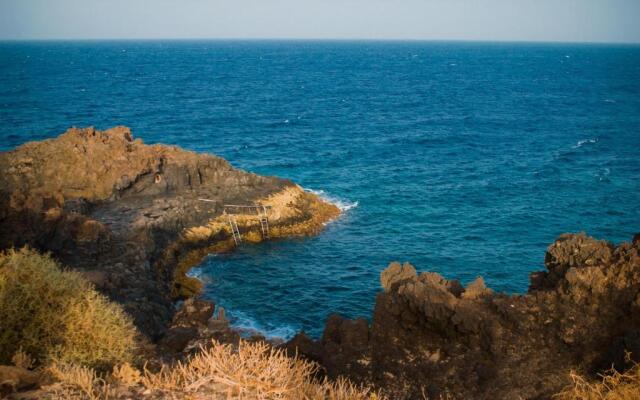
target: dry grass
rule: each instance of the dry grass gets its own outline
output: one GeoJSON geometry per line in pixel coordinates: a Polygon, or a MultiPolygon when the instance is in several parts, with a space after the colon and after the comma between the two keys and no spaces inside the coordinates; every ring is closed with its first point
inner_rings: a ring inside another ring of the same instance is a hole
{"type": "Polygon", "coordinates": [[[35,360],[29,355],[20,349],[14,354],[11,360],[12,364],[17,367],[22,368],[29,370],[33,368],[35,364],[35,360]]]}
{"type": "Polygon", "coordinates": [[[0,253],[0,319],[2,326],[0,333],[0,363],[8,363],[14,355],[20,351],[30,355],[43,364],[53,361],[104,368],[114,364],[130,360],[135,346],[136,331],[130,319],[120,307],[96,292],[92,285],[76,272],[62,270],[58,264],[47,255],[41,255],[34,251],[25,248],[0,253]]]}
{"type": "Polygon", "coordinates": [[[602,375],[602,380],[595,382],[591,382],[580,375],[575,373],[571,373],[572,385],[553,398],[560,400],[636,400],[640,399],[640,365],[636,364],[630,369],[624,373],[612,370],[607,373],[602,375]]]}
{"type": "Polygon", "coordinates": [[[145,387],[155,390],[177,391],[186,394],[203,392],[210,392],[236,399],[330,399],[334,400],[349,399],[368,399],[379,398],[376,394],[365,388],[357,387],[345,380],[316,382],[312,379],[317,370],[316,365],[298,358],[289,358],[283,350],[275,349],[267,344],[241,342],[237,352],[230,346],[214,342],[210,348],[204,348],[186,363],[180,363],[170,369],[154,373],[145,372],[142,382],[145,387]]]}
{"type": "Polygon", "coordinates": [[[45,385],[41,391],[41,398],[102,400],[137,397],[143,393],[150,398],[265,399],[350,400],[381,399],[380,394],[341,379],[334,382],[314,379],[319,366],[296,357],[288,357],[284,350],[275,349],[268,344],[241,342],[238,348],[214,342],[186,361],[162,369],[158,372],[140,371],[127,363],[132,357],[136,333],[129,319],[120,308],[96,292],[92,286],[77,273],[63,270],[48,256],[44,256],[28,249],[0,253],[0,319],[3,328],[0,332],[0,364],[11,360],[16,365],[29,369],[35,366],[32,354],[43,366],[38,368],[53,384],[45,385]],[[105,372],[110,365],[115,365],[110,373],[105,372]]]}
{"type": "Polygon", "coordinates": [[[277,350],[266,344],[242,342],[237,350],[230,346],[214,342],[210,348],[204,349],[185,363],[179,363],[170,368],[164,368],[159,372],[139,371],[127,364],[115,368],[109,377],[101,378],[94,371],[87,368],[56,364],[47,371],[58,383],[49,387],[46,397],[54,399],[71,398],[77,399],[102,400],[119,398],[117,393],[145,393],[147,398],[204,399],[226,399],[339,400],[383,399],[380,395],[366,388],[358,387],[343,379],[333,382],[326,380],[318,382],[313,379],[317,366],[301,359],[287,357],[283,350],[277,350]]]}
{"type": "Polygon", "coordinates": [[[111,386],[104,380],[98,376],[95,370],[82,366],[54,363],[46,369],[46,373],[57,383],[48,388],[44,397],[54,400],[60,399],[95,400],[106,400],[115,398],[114,392],[111,386]]]}
{"type": "Polygon", "coordinates": [[[128,363],[123,363],[125,364],[118,365],[114,367],[112,372],[111,377],[114,381],[128,386],[137,384],[142,380],[142,375],[139,370],[133,367],[128,363]]]}

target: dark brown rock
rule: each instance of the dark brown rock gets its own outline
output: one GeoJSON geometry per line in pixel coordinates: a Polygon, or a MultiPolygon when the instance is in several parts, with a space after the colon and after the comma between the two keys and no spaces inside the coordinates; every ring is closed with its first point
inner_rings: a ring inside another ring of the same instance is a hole
{"type": "Polygon", "coordinates": [[[141,140],[133,138],[128,127],[116,127],[104,131],[88,128],[72,128],[57,138],[25,144],[11,151],[0,154],[0,250],[24,245],[50,252],[64,264],[85,274],[110,298],[121,303],[132,316],[140,330],[156,340],[161,337],[173,314],[173,301],[197,294],[201,286],[198,281],[183,274],[209,252],[224,249],[224,242],[230,240],[230,234],[222,230],[193,239],[185,237],[191,229],[207,227],[212,220],[222,215],[222,204],[251,204],[287,191],[293,191],[299,196],[279,209],[278,214],[287,216],[269,223],[283,235],[312,233],[321,228],[324,221],[340,212],[336,207],[328,204],[289,181],[273,177],[263,177],[234,168],[225,160],[216,156],[185,151],[174,146],[144,145],[141,140]]]}
{"type": "Polygon", "coordinates": [[[328,320],[322,340],[314,343],[298,338],[288,346],[294,349],[297,341],[299,351],[319,361],[331,376],[343,375],[381,388],[395,399],[422,398],[423,393],[438,395],[452,394],[455,398],[500,399],[520,398],[547,399],[570,382],[569,372],[574,370],[593,375],[614,365],[623,370],[625,349],[640,357],[640,240],[615,246],[578,234],[561,236],[549,249],[545,258],[547,271],[533,274],[529,295],[509,295],[491,292],[480,278],[462,290],[458,282],[446,280],[436,273],[422,273],[417,276],[412,268],[393,263],[381,275],[381,284],[385,290],[378,295],[372,322],[368,329],[358,322],[332,317],[328,320]]]}
{"type": "Polygon", "coordinates": [[[182,306],[175,314],[172,322],[172,326],[195,327],[202,327],[206,326],[209,320],[213,315],[215,307],[214,303],[208,301],[191,298],[183,302],[182,306]]]}
{"type": "Polygon", "coordinates": [[[394,284],[401,282],[405,280],[415,278],[416,274],[415,268],[411,264],[407,263],[402,265],[396,262],[394,262],[389,265],[389,267],[382,272],[380,280],[381,280],[381,284],[384,290],[387,291],[391,290],[394,284]]]}
{"type": "Polygon", "coordinates": [[[543,287],[554,287],[564,276],[570,268],[582,268],[599,265],[605,265],[609,263],[614,249],[613,245],[605,241],[600,241],[587,236],[583,233],[573,235],[569,234],[561,235],[547,250],[545,258],[545,265],[547,268],[545,275],[545,282],[541,283],[543,287]]]}
{"type": "Polygon", "coordinates": [[[319,362],[322,360],[322,346],[310,338],[303,332],[297,334],[289,341],[285,345],[285,347],[288,351],[290,356],[302,355],[306,358],[312,361],[319,362]]]}
{"type": "Polygon", "coordinates": [[[160,348],[173,353],[179,353],[183,351],[192,340],[199,338],[199,333],[197,328],[193,327],[176,326],[169,329],[159,343],[160,348]]]}

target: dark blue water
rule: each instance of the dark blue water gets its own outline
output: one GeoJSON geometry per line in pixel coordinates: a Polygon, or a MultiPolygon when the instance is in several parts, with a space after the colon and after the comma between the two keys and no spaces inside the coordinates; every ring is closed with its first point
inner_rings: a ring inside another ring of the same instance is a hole
{"type": "Polygon", "coordinates": [[[564,231],[581,231],[618,242],[640,231],[640,46],[387,42],[201,42],[140,42],[0,43],[0,146],[6,150],[29,140],[53,137],[72,125],[104,128],[125,123],[147,142],[163,142],[221,155],[240,168],[291,178],[306,188],[320,190],[350,209],[318,237],[245,247],[232,254],[213,256],[193,272],[209,283],[205,294],[224,306],[237,325],[256,327],[274,335],[288,335],[301,328],[317,336],[329,311],[351,316],[370,316],[380,271],[392,260],[410,261],[422,270],[433,270],[466,283],[481,274],[494,289],[509,292],[525,292],[530,271],[542,269],[545,247],[564,231]]]}

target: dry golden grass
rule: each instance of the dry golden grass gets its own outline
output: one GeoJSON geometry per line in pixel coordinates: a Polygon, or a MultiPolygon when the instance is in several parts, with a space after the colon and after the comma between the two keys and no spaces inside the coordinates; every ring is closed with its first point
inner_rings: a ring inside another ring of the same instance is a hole
{"type": "Polygon", "coordinates": [[[56,384],[49,387],[44,395],[45,398],[55,400],[61,399],[94,400],[106,400],[115,398],[114,392],[111,386],[104,380],[98,376],[95,370],[87,367],[75,365],[54,363],[45,369],[49,377],[56,381],[56,384]]]}
{"type": "Polygon", "coordinates": [[[31,355],[42,364],[54,361],[103,368],[130,360],[135,346],[136,331],[130,319],[120,307],[96,292],[92,285],[76,272],[62,270],[58,264],[47,255],[43,255],[25,248],[0,253],[0,319],[2,326],[0,333],[0,363],[8,363],[18,351],[31,355]]]}
{"type": "Polygon", "coordinates": [[[636,400],[640,399],[640,364],[635,364],[633,367],[624,373],[612,370],[607,373],[602,375],[602,380],[595,382],[591,382],[579,374],[571,373],[572,385],[553,398],[560,400],[636,400]]]}
{"type": "Polygon", "coordinates": [[[179,363],[172,368],[155,373],[145,372],[142,382],[145,387],[154,390],[177,391],[186,394],[205,392],[214,393],[236,399],[330,399],[334,400],[349,399],[374,399],[380,397],[369,389],[357,387],[345,380],[339,380],[334,383],[327,381],[317,382],[312,378],[317,371],[316,365],[298,358],[289,358],[283,350],[275,349],[267,344],[241,342],[236,352],[231,346],[214,342],[210,348],[202,348],[200,352],[185,363],[179,363]]]}
{"type": "Polygon", "coordinates": [[[111,378],[116,382],[126,385],[135,385],[141,381],[142,375],[139,370],[133,367],[128,363],[123,363],[125,364],[118,365],[114,367],[111,374],[111,378]]]}
{"type": "Polygon", "coordinates": [[[31,356],[19,349],[14,355],[11,360],[12,364],[17,367],[26,369],[28,370],[33,368],[35,364],[35,360],[31,356]]]}
{"type": "Polygon", "coordinates": [[[46,397],[53,399],[72,398],[76,399],[103,400],[119,398],[117,393],[135,393],[145,392],[147,398],[204,399],[225,399],[338,400],[364,400],[383,399],[379,394],[368,389],[356,386],[343,379],[332,382],[325,380],[318,382],[313,379],[317,366],[301,359],[288,357],[282,350],[277,350],[266,344],[242,342],[237,350],[230,346],[214,342],[210,348],[203,349],[189,360],[163,369],[159,372],[139,371],[127,364],[116,367],[109,377],[101,378],[92,369],[57,364],[48,369],[48,373],[57,383],[47,388],[46,397]]]}

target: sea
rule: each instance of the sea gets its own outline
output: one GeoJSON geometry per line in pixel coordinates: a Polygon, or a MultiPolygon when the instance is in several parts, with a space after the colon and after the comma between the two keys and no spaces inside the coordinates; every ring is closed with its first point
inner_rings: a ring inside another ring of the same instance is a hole
{"type": "Polygon", "coordinates": [[[544,269],[545,248],[564,232],[581,232],[618,243],[640,231],[640,45],[385,41],[45,41],[0,43],[0,150],[8,150],[25,142],[55,137],[71,126],[109,127],[124,124],[147,143],[164,143],[224,157],[236,167],[257,173],[288,178],[338,205],[344,213],[317,236],[242,246],[230,254],[211,255],[190,272],[205,282],[204,297],[217,302],[238,329],[286,339],[300,331],[319,338],[328,314],[371,318],[381,272],[391,261],[410,262],[420,271],[433,271],[466,284],[481,276],[494,291],[516,294],[526,293],[530,272],[544,269]]]}

